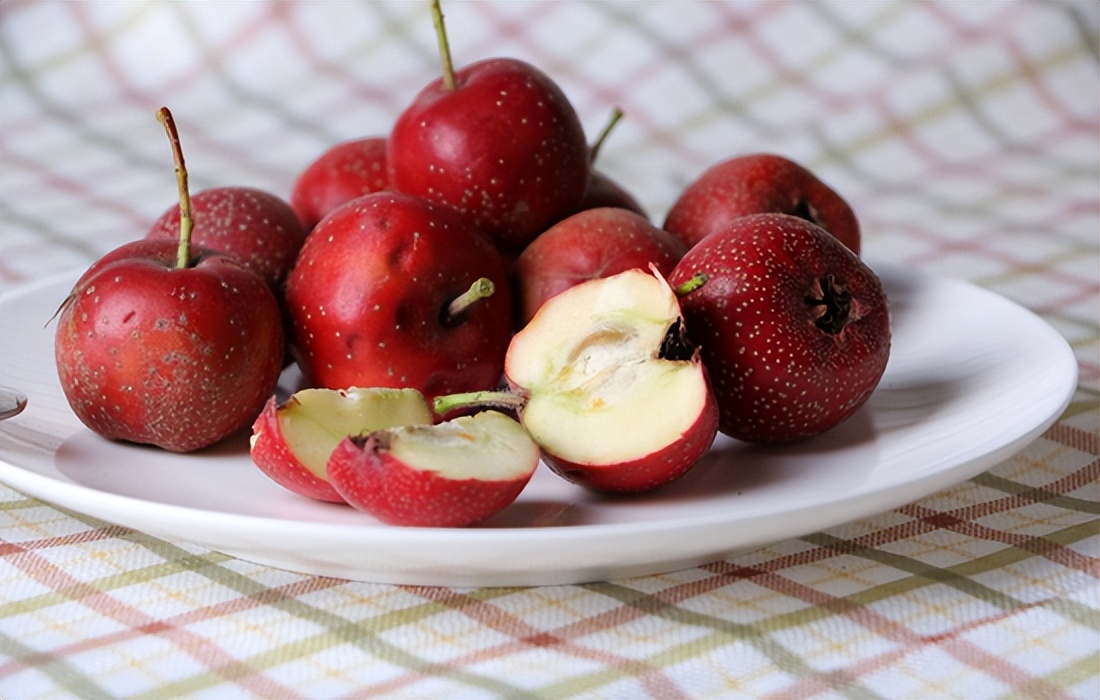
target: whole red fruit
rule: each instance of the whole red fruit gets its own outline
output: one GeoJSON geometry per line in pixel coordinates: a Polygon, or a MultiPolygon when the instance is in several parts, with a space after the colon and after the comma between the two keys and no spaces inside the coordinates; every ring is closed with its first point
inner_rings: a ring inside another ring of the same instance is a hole
{"type": "Polygon", "coordinates": [[[779,213],[798,216],[821,226],[858,255],[861,247],[861,235],[858,221],[852,209],[843,198],[808,169],[790,159],[771,153],[755,153],[732,158],[712,166],[686,187],[669,211],[663,226],[691,247],[713,232],[726,229],[733,220],[742,216],[761,213],[779,213]]]}
{"type": "MultiPolygon", "coordinates": [[[[206,189],[191,196],[193,225],[191,243],[228,254],[263,278],[277,294],[305,239],[306,231],[288,203],[275,195],[257,188],[232,186],[206,189]]],[[[178,240],[180,229],[180,206],[174,205],[166,210],[152,225],[146,238],[178,240]]]]}
{"type": "Polygon", "coordinates": [[[660,274],[667,276],[686,251],[686,247],[675,237],[652,224],[640,214],[623,208],[605,207],[581,211],[556,224],[535,239],[516,260],[513,271],[519,323],[525,325],[546,300],[584,281],[613,275],[631,269],[649,270],[653,264],[660,274]]]}
{"type": "Polygon", "coordinates": [[[681,294],[681,306],[690,339],[699,346],[721,411],[720,431],[735,438],[755,442],[785,442],[822,433],[854,414],[867,400],[881,379],[889,357],[891,333],[888,302],[880,280],[855,254],[821,228],[798,217],[780,214],[760,214],[741,218],[695,245],[678,263],[668,280],[678,288],[702,273],[706,278],[699,287],[681,294]]]}
{"type": "Polygon", "coordinates": [[[456,87],[448,88],[441,77],[423,89],[397,119],[388,140],[387,159],[390,181],[396,189],[456,208],[483,229],[503,252],[516,253],[545,228],[577,208],[588,180],[589,153],[583,128],[576,112],[558,85],[536,67],[517,59],[497,58],[477,62],[455,73],[456,87]]]}
{"type": "Polygon", "coordinates": [[[504,260],[484,234],[453,210],[404,193],[384,192],[359,197],[333,211],[311,232],[287,281],[286,294],[294,355],[309,384],[326,388],[371,387],[416,388],[429,398],[439,394],[494,388],[501,378],[504,355],[511,332],[511,297],[504,260]],[[495,286],[492,295],[477,301],[456,317],[447,314],[451,303],[466,292],[480,278],[487,278],[495,286]]]}
{"type": "Polygon", "coordinates": [[[90,429],[106,438],[155,445],[170,451],[187,452],[206,447],[251,424],[275,388],[283,363],[284,341],[279,308],[271,290],[260,277],[229,256],[194,248],[189,267],[176,268],[176,244],[142,241],[125,248],[134,255],[108,254],[109,260],[81,278],[59,312],[55,343],[55,359],[62,389],[75,414],[90,429]]]}
{"type": "Polygon", "coordinates": [[[290,203],[306,231],[312,230],[323,217],[337,207],[359,196],[388,189],[386,161],[386,140],[382,137],[366,137],[339,143],[325,151],[306,167],[299,175],[292,189],[290,203]]]}

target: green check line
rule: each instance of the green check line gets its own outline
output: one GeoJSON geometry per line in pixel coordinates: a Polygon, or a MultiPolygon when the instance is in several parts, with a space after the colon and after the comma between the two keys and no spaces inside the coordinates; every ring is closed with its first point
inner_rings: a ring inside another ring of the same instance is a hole
{"type": "Polygon", "coordinates": [[[989,472],[984,472],[971,479],[972,482],[1012,495],[1024,496],[1032,503],[1039,503],[1073,511],[1096,515],[1100,515],[1100,502],[1093,501],[1065,495],[1039,487],[1022,484],[989,472]]]}
{"type": "MultiPolygon", "coordinates": [[[[0,624],[0,655],[23,660],[27,668],[47,676],[58,686],[74,696],[80,698],[98,699],[112,697],[107,690],[73,668],[66,660],[32,649],[4,631],[4,624],[0,624]]],[[[14,698],[19,696],[15,694],[16,689],[0,682],[0,696],[14,698]]],[[[0,622],[5,618],[0,615],[0,622]]]]}
{"type": "MultiPolygon", "coordinates": [[[[476,674],[454,669],[447,669],[383,640],[379,634],[427,619],[449,609],[445,606],[429,601],[406,609],[386,613],[362,622],[354,622],[292,597],[272,596],[271,589],[246,576],[222,567],[206,567],[197,571],[180,567],[182,571],[193,571],[245,596],[264,598],[263,604],[323,628],[321,632],[298,641],[238,660],[258,673],[301,657],[301,649],[313,655],[344,644],[360,649],[371,656],[402,667],[419,676],[433,674],[508,697],[526,697],[522,688],[476,674]]],[[[217,685],[227,680],[216,668],[158,688],[138,697],[170,697],[188,695],[217,685]]],[[[192,556],[171,543],[149,537],[142,544],[169,561],[192,556]]]]}
{"type": "MultiPolygon", "coordinates": [[[[1048,683],[1067,690],[1087,682],[1093,682],[1100,667],[1100,654],[1093,654],[1072,662],[1046,675],[1041,679],[1037,679],[1036,683],[1043,682],[1048,683]]],[[[1029,688],[1026,684],[1023,688],[1014,688],[1012,693],[1004,696],[1006,700],[1027,697],[1041,697],[1038,693],[1029,693],[1029,688]]]]}
{"type": "MultiPolygon", "coordinates": [[[[40,500],[24,496],[23,497],[5,501],[0,501],[0,511],[15,511],[40,507],[44,505],[40,500]]],[[[22,496],[19,492],[12,490],[12,493],[22,496]]]]}
{"type": "MultiPolygon", "coordinates": [[[[287,109],[289,102],[286,93],[278,92],[267,95],[248,88],[225,71],[217,69],[224,58],[211,52],[210,38],[202,33],[193,13],[186,7],[186,3],[169,3],[166,8],[173,10],[177,16],[174,25],[181,33],[180,41],[186,41],[187,45],[197,47],[203,54],[203,65],[211,68],[208,75],[221,83],[236,102],[256,108],[266,116],[278,118],[289,129],[300,134],[311,133],[323,144],[332,144],[342,140],[339,135],[326,126],[326,120],[310,120],[299,116],[287,109]]],[[[280,167],[280,164],[265,164],[251,158],[248,164],[261,171],[280,167]]],[[[273,14],[275,5],[267,9],[268,15],[273,14]]],[[[262,149],[250,155],[257,156],[264,154],[262,149]]],[[[293,11],[292,5],[287,4],[285,10],[293,11]]]]}
{"type": "MultiPolygon", "coordinates": [[[[1022,610],[1035,607],[1038,603],[1026,603],[1014,597],[978,583],[973,577],[1038,556],[1032,551],[1013,546],[945,568],[935,567],[904,556],[864,546],[824,533],[817,533],[800,539],[840,553],[859,557],[911,574],[907,577],[879,585],[845,596],[845,600],[859,607],[870,605],[888,598],[906,595],[930,585],[942,584],[1006,611],[1022,610]]],[[[1044,535],[1044,539],[1063,546],[1083,541],[1096,535],[1096,522],[1091,520],[1044,535]]],[[[1071,621],[1084,626],[1096,626],[1098,612],[1075,605],[1068,605],[1059,611],[1071,621]]],[[[829,616],[833,611],[823,610],[819,617],[829,616]]],[[[799,616],[810,611],[799,611],[799,616]]]]}
{"type": "MultiPolygon", "coordinates": [[[[272,593],[272,589],[219,565],[233,558],[217,552],[197,555],[166,541],[134,531],[127,538],[162,558],[162,563],[128,572],[124,575],[113,575],[80,584],[104,593],[139,582],[146,582],[177,573],[194,573],[283,612],[323,627],[324,631],[295,643],[238,660],[229,671],[236,677],[243,666],[259,672],[299,658],[301,648],[314,653],[347,643],[375,657],[405,668],[416,675],[433,673],[507,697],[524,697],[524,689],[472,673],[442,668],[381,639],[378,634],[429,618],[450,609],[445,605],[428,601],[403,610],[390,612],[360,623],[350,621],[294,598],[272,593]]],[[[149,691],[149,697],[167,697],[182,696],[234,680],[219,668],[211,668],[205,672],[149,691]]],[[[80,596],[61,590],[5,605],[3,610],[18,614],[31,612],[70,601],[80,602],[80,596]]],[[[39,668],[61,684],[83,676],[81,672],[58,658],[54,663],[39,668]]],[[[62,511],[92,527],[103,527],[102,521],[78,513],[62,511]]],[[[508,589],[500,589],[498,595],[508,595],[508,589]]],[[[491,596],[495,589],[488,589],[484,592],[491,596]]]]}
{"type": "MultiPolygon", "coordinates": [[[[614,582],[584,584],[585,589],[604,595],[637,609],[645,614],[660,617],[671,622],[713,630],[713,634],[675,646],[671,646],[648,658],[649,662],[662,667],[685,660],[684,651],[696,656],[726,647],[743,643],[748,644],[771,661],[779,669],[800,678],[818,678],[832,690],[854,698],[876,697],[872,691],[858,684],[857,680],[834,672],[823,673],[809,666],[797,655],[769,636],[779,627],[768,624],[774,617],[765,618],[763,625],[758,623],[739,623],[714,616],[706,615],[671,604],[654,595],[641,592],[614,582]]],[[[606,669],[542,689],[556,696],[576,695],[614,680],[606,669]]],[[[731,584],[739,579],[730,576],[731,584]]]]}

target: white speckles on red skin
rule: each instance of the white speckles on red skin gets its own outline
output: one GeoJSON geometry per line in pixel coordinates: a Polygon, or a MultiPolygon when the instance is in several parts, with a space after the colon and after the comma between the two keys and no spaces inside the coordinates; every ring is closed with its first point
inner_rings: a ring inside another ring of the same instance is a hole
{"type": "Polygon", "coordinates": [[[439,80],[425,88],[396,122],[388,140],[387,158],[391,182],[395,188],[454,206],[469,216],[504,250],[517,252],[537,234],[575,208],[583,193],[588,171],[588,145],[578,117],[559,87],[531,65],[512,59],[491,59],[473,64],[457,73],[458,90],[446,91],[439,80]],[[451,177],[448,172],[464,174],[451,177]],[[535,177],[526,177],[539,169],[535,177]]]}
{"type": "Polygon", "coordinates": [[[754,153],[734,157],[711,166],[685,188],[668,212],[663,227],[691,247],[711,233],[724,229],[739,216],[763,213],[800,214],[800,210],[812,211],[813,221],[827,230],[858,255],[861,247],[861,234],[858,220],[846,201],[808,169],[782,156],[768,153],[754,153]]]}
{"type": "Polygon", "coordinates": [[[702,287],[680,298],[688,331],[700,347],[722,410],[722,432],[737,438],[757,442],[779,442],[807,437],[823,432],[850,416],[867,400],[885,369],[891,344],[887,301],[879,279],[850,251],[816,225],[784,214],[750,216],[702,241],[686,254],[670,276],[670,284],[679,285],[699,271],[710,276],[702,287]],[[806,299],[830,272],[845,283],[857,315],[839,334],[826,333],[815,325],[813,312],[806,299]]]}
{"type": "MultiPolygon", "coordinates": [[[[293,264],[306,236],[306,231],[291,206],[279,197],[259,189],[244,187],[219,187],[201,191],[191,196],[193,223],[192,244],[231,255],[268,282],[273,291],[277,291],[293,264]]],[[[180,232],[180,213],[178,204],[168,208],[149,229],[146,238],[178,241],[180,232]]]]}
{"type": "Polygon", "coordinates": [[[334,211],[314,230],[286,284],[293,352],[310,385],[336,388],[355,386],[412,387],[429,396],[496,387],[502,371],[503,357],[511,331],[510,294],[504,262],[488,239],[453,211],[404,194],[378,193],[365,196],[334,211]],[[466,322],[447,328],[438,321],[445,306],[482,276],[492,279],[497,292],[473,306],[466,322]]]}
{"type": "Polygon", "coordinates": [[[62,308],[55,337],[55,359],[62,386],[74,412],[89,428],[105,437],[155,445],[183,453],[205,447],[250,424],[274,388],[282,366],[284,348],[280,314],[274,297],[264,281],[225,256],[206,256],[196,269],[174,270],[174,243],[142,240],[128,250],[162,249],[167,260],[146,258],[139,261],[109,254],[110,264],[97,265],[77,283],[77,291],[62,308]],[[78,293],[84,282],[98,290],[94,296],[78,293]]]}

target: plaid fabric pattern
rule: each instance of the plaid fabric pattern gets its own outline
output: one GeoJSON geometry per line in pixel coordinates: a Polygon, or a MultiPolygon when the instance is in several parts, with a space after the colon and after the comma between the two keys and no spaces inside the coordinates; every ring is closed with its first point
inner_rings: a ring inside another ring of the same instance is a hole
{"type": "MultiPolygon", "coordinates": [[[[642,2],[450,2],[444,2],[454,57],[460,65],[493,55],[514,55],[540,66],[564,87],[593,137],[616,105],[627,114],[600,153],[600,168],[632,190],[658,222],[685,183],[715,161],[743,151],[777,151],[801,161],[847,197],[861,218],[867,255],[974,282],[1036,311],[1068,339],[1079,360],[1080,386],[1066,414],[1028,448],[972,480],[892,511],[700,567],[657,576],[573,586],[471,589],[354,583],[278,570],[94,520],[0,487],[0,696],[7,698],[102,697],[717,697],[1094,698],[1100,695],[1100,507],[1097,391],[1100,368],[1100,80],[1100,6],[1092,2],[642,2]]],[[[137,236],[175,197],[170,158],[154,111],[168,104],[181,127],[193,188],[244,183],[286,195],[299,169],[337,140],[385,132],[402,106],[439,71],[427,2],[69,2],[6,0],[0,6],[0,291],[77,266],[137,236]]]]}

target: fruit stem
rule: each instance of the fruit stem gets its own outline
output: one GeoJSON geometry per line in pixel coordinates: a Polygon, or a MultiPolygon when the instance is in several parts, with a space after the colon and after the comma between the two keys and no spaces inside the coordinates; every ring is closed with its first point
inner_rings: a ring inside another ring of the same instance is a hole
{"type": "Polygon", "coordinates": [[[677,297],[682,297],[700,288],[709,280],[709,276],[705,273],[697,272],[690,278],[673,289],[677,297]]]}
{"type": "Polygon", "coordinates": [[[164,127],[170,142],[174,158],[177,183],[179,192],[180,214],[180,232],[176,268],[183,269],[188,268],[190,261],[190,248],[193,225],[192,207],[189,193],[187,172],[180,142],[178,131],[171,113],[167,107],[161,107],[157,113],[157,119],[164,127]]]}
{"type": "Polygon", "coordinates": [[[456,79],[448,40],[440,0],[431,0],[431,7],[433,22],[436,31],[443,73],[442,77],[444,89],[452,92],[456,87],[456,79]]]}
{"type": "Polygon", "coordinates": [[[481,391],[468,392],[434,397],[433,402],[433,408],[436,414],[442,416],[454,410],[474,407],[481,408],[500,408],[519,411],[523,408],[527,400],[526,396],[514,392],[485,390],[481,391]]]}
{"type": "Polygon", "coordinates": [[[594,143],[591,146],[589,150],[589,162],[594,163],[600,149],[610,133],[623,116],[623,112],[619,107],[615,107],[612,112],[608,122],[604,127],[594,143]]]}
{"type": "Polygon", "coordinates": [[[476,280],[468,290],[450,302],[447,308],[444,320],[446,326],[457,322],[464,313],[472,306],[482,299],[492,296],[495,291],[495,285],[489,278],[483,277],[476,280]]]}

